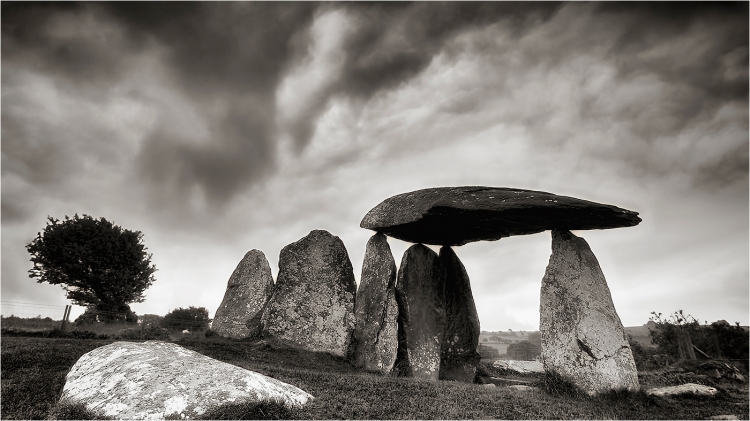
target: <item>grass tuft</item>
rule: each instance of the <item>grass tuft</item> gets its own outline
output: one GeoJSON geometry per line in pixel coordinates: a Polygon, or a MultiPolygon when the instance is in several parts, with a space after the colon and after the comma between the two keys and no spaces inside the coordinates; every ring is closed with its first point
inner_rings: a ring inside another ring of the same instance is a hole
{"type": "Polygon", "coordinates": [[[257,402],[250,402],[235,404],[228,404],[208,411],[201,416],[200,419],[213,420],[270,420],[293,419],[300,419],[295,414],[295,410],[282,402],[273,400],[264,400],[257,402]]]}
{"type": "Polygon", "coordinates": [[[115,418],[106,416],[98,412],[90,410],[82,403],[72,403],[61,401],[51,409],[48,414],[47,419],[52,420],[110,420],[115,418]]]}

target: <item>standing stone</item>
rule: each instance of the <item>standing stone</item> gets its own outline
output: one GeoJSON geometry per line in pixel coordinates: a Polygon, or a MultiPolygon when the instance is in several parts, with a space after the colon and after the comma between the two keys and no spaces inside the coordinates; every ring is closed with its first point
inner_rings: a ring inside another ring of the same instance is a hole
{"type": "Polygon", "coordinates": [[[397,272],[396,265],[385,235],[381,234],[374,234],[367,243],[360,283],[357,293],[355,306],[356,326],[354,333],[354,365],[370,371],[378,371],[384,373],[390,372],[395,362],[398,345],[398,326],[397,322],[398,308],[395,296],[395,288],[397,272]]]}
{"type": "Polygon", "coordinates": [[[260,333],[260,314],[265,305],[272,295],[274,284],[269,264],[264,254],[258,250],[250,250],[242,259],[230,277],[223,300],[216,312],[212,326],[212,330],[223,336],[238,339],[254,336],[260,333]]]}
{"type": "Polygon", "coordinates": [[[540,308],[541,318],[542,360],[547,371],[555,371],[591,395],[615,389],[639,390],[636,366],[622,324],[615,310],[607,284],[597,260],[585,240],[565,230],[552,230],[552,254],[542,283],[540,308]]]}
{"type": "Polygon", "coordinates": [[[444,291],[445,273],[437,254],[422,244],[416,244],[407,249],[404,254],[398,274],[396,293],[399,311],[398,338],[399,346],[396,363],[402,375],[438,381],[441,356],[441,346],[444,334],[446,317],[444,291]]]}
{"type": "Polygon", "coordinates": [[[481,357],[477,351],[480,332],[480,324],[471,289],[469,278],[464,266],[450,246],[445,246],[440,249],[439,259],[445,270],[445,300],[446,320],[445,333],[442,346],[440,373],[440,379],[473,382],[476,374],[476,369],[481,357]]]}
{"type": "Polygon", "coordinates": [[[352,265],[345,247],[340,238],[322,230],[313,230],[307,236],[296,242],[285,246],[280,253],[278,277],[274,293],[263,316],[263,335],[296,346],[312,351],[325,352],[338,356],[345,357],[349,355],[349,349],[355,324],[354,308],[356,291],[356,286],[352,265]]]}

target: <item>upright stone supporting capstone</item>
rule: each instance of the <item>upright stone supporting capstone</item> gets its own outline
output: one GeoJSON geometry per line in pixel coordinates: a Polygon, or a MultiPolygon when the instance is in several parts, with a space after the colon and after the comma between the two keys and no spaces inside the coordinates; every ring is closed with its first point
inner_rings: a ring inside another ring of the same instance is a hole
{"type": "Polygon", "coordinates": [[[274,293],[263,316],[263,336],[275,339],[308,350],[328,353],[343,357],[349,356],[353,330],[355,326],[354,310],[356,290],[356,285],[352,265],[345,247],[340,238],[322,230],[313,230],[307,236],[296,242],[285,246],[280,253],[278,277],[274,293]]]}
{"type": "Polygon", "coordinates": [[[591,395],[617,389],[638,390],[639,386],[636,367],[623,326],[615,310],[607,284],[597,260],[585,240],[565,230],[552,230],[552,254],[542,282],[540,307],[541,319],[542,359],[546,371],[555,371],[591,395]]]}
{"type": "Polygon", "coordinates": [[[216,312],[212,326],[212,330],[225,337],[240,339],[259,335],[261,327],[259,321],[261,312],[273,292],[274,284],[269,263],[263,253],[258,250],[250,250],[242,259],[230,277],[223,300],[216,312]]]}
{"type": "Polygon", "coordinates": [[[440,379],[473,382],[476,375],[476,369],[481,358],[477,351],[480,332],[480,324],[471,289],[469,278],[464,266],[450,246],[445,246],[440,249],[439,259],[445,270],[445,299],[446,321],[444,338],[442,344],[440,375],[440,379]]]}
{"type": "Polygon", "coordinates": [[[399,345],[396,365],[402,375],[431,380],[438,380],[441,356],[441,346],[444,334],[446,317],[444,291],[445,274],[437,254],[422,244],[415,244],[405,251],[399,270],[396,288],[396,297],[399,309],[398,326],[398,341],[399,345]]]}
{"type": "Polygon", "coordinates": [[[397,322],[398,308],[395,296],[395,288],[397,272],[396,265],[385,235],[381,234],[374,234],[367,243],[359,288],[357,292],[355,307],[356,325],[354,333],[354,342],[355,346],[353,362],[355,366],[371,371],[386,373],[391,371],[395,362],[398,345],[398,327],[397,322]]]}

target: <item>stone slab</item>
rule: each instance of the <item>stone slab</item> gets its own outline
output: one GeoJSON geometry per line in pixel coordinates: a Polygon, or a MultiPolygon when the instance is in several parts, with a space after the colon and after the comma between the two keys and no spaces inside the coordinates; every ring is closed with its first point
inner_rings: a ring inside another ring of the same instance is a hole
{"type": "Polygon", "coordinates": [[[572,230],[604,229],[634,226],[641,222],[638,213],[610,205],[538,191],[497,187],[469,186],[430,188],[397,195],[387,199],[368,212],[361,222],[360,226],[409,242],[437,245],[459,245],[482,240],[494,240],[515,235],[531,234],[553,229],[572,230]]]}

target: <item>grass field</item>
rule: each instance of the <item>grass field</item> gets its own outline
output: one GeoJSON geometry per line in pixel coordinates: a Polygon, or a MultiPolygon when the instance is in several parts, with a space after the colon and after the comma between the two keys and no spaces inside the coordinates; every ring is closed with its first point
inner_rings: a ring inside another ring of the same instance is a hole
{"type": "MultiPolygon", "coordinates": [[[[295,385],[316,397],[302,409],[268,408],[262,413],[269,418],[323,419],[642,419],[703,419],[718,415],[735,415],[742,419],[748,419],[747,386],[718,385],[721,392],[713,398],[682,397],[666,399],[650,397],[642,393],[613,394],[595,398],[590,398],[562,393],[516,391],[502,387],[490,388],[478,385],[452,382],[428,382],[405,378],[386,377],[358,371],[342,360],[329,355],[276,347],[265,342],[249,342],[231,341],[219,338],[199,341],[181,340],[180,345],[216,359],[249,369],[295,385]]],[[[71,418],[84,419],[97,416],[81,409],[59,406],[57,402],[68,370],[82,354],[113,341],[102,340],[14,337],[2,337],[2,419],[52,419],[71,418]]],[[[220,408],[206,416],[215,419],[249,419],[259,415],[258,407],[238,405],[220,408]]],[[[526,377],[529,381],[541,386],[544,382],[538,377],[526,377]]]]}

